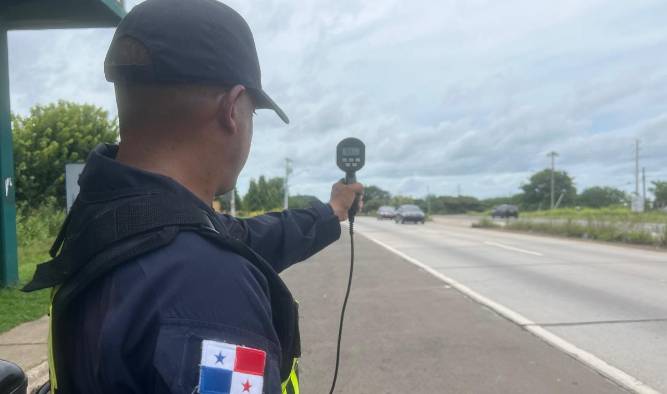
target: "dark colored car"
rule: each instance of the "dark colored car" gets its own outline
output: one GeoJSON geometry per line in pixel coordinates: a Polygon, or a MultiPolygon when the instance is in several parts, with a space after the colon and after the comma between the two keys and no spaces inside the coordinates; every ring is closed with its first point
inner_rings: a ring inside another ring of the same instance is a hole
{"type": "Polygon", "coordinates": [[[518,207],[514,205],[505,204],[494,207],[491,214],[492,218],[497,218],[495,217],[504,218],[509,218],[511,217],[518,218],[519,214],[518,207]]]}
{"type": "Polygon", "coordinates": [[[394,207],[392,206],[381,206],[377,211],[377,219],[380,220],[389,219],[393,219],[396,215],[396,211],[394,207]]]}
{"type": "Polygon", "coordinates": [[[394,219],[396,223],[402,223],[411,222],[425,224],[425,215],[423,211],[419,207],[415,205],[401,205],[396,211],[396,215],[394,219]]]}

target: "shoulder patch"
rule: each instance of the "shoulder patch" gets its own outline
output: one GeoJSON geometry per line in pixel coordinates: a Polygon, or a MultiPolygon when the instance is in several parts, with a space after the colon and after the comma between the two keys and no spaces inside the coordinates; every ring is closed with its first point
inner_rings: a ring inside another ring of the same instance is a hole
{"type": "Polygon", "coordinates": [[[262,394],[266,356],[266,352],[261,350],[228,343],[209,340],[203,340],[201,358],[199,382],[199,394],[258,394],[262,394]]]}

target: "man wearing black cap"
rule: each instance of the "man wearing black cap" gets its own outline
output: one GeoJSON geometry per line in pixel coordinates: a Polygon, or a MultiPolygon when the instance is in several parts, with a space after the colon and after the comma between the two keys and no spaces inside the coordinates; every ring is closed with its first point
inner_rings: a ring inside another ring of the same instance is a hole
{"type": "Polygon", "coordinates": [[[262,89],[259,65],[252,35],[241,15],[215,0],[149,0],[135,7],[118,26],[105,62],[105,75],[115,84],[121,135],[120,145],[101,145],[92,152],[80,180],[81,191],[52,249],[52,260],[40,266],[26,291],[53,286],[50,345],[51,391],[56,393],[298,393],[297,360],[300,353],[297,305],[277,273],[307,258],[339,238],[340,226],[362,185],[335,183],[329,204],[316,203],[308,209],[286,211],[245,220],[215,214],[209,206],[215,195],[232,189],[248,155],[252,134],[252,118],[255,108],[271,108],[287,123],[288,117],[262,89]]]}

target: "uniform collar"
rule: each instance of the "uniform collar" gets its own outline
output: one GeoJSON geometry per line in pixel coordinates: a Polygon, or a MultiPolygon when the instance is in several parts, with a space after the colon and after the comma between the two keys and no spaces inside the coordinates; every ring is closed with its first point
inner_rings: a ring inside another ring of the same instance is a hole
{"type": "Polygon", "coordinates": [[[136,191],[167,192],[192,201],[200,207],[210,213],[214,213],[210,205],[204,202],[182,185],[170,177],[147,171],[121,163],[115,159],[118,152],[118,145],[112,144],[99,144],[90,154],[84,169],[79,179],[80,193],[92,193],[96,194],[108,192],[136,191]]]}

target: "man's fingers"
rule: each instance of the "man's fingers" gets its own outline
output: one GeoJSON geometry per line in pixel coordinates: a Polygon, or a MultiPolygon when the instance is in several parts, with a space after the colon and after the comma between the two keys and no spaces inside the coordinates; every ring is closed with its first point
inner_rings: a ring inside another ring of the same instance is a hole
{"type": "Polygon", "coordinates": [[[356,195],[363,195],[363,185],[359,183],[354,183],[347,185],[341,180],[333,185],[331,195],[330,204],[336,215],[342,221],[347,220],[347,212],[353,204],[356,195]]]}
{"type": "Polygon", "coordinates": [[[364,189],[363,185],[359,183],[354,183],[352,184],[346,185],[356,193],[360,194],[363,193],[363,189],[364,189]]]}

